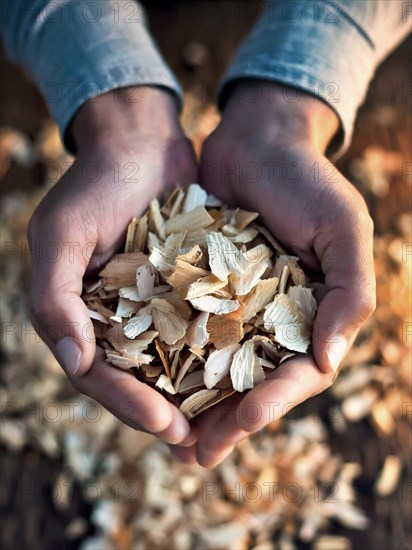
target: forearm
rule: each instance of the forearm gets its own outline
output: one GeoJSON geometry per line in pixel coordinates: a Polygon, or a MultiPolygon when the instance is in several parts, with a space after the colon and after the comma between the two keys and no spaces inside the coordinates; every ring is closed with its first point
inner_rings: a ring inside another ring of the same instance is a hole
{"type": "Polygon", "coordinates": [[[168,88],[181,102],[182,92],[175,78],[161,57],[148,32],[143,10],[140,4],[124,0],[93,2],[89,0],[80,0],[73,2],[66,0],[39,0],[33,3],[22,0],[7,0],[2,4],[1,33],[9,56],[24,68],[36,82],[44,96],[69,149],[74,150],[74,146],[67,131],[71,121],[78,110],[86,101],[113,89],[136,85],[148,85],[168,88]]]}
{"type": "Polygon", "coordinates": [[[291,0],[282,2],[268,1],[261,17],[239,50],[233,64],[223,78],[219,94],[219,103],[222,108],[232,92],[232,88],[239,79],[250,78],[282,83],[317,97],[335,111],[339,119],[340,125],[329,153],[341,152],[349,145],[357,110],[363,101],[370,81],[378,64],[401,39],[406,36],[410,28],[410,16],[405,11],[405,3],[380,0],[341,0],[334,2],[303,0],[291,0]]]}

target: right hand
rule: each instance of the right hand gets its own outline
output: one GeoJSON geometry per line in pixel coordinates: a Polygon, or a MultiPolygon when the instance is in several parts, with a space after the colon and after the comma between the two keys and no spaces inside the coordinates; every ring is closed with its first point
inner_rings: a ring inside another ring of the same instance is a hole
{"type": "Polygon", "coordinates": [[[103,350],[96,347],[94,333],[86,306],[81,298],[83,277],[97,273],[122,244],[129,221],[144,212],[151,200],[177,183],[186,184],[196,180],[197,168],[193,149],[180,127],[175,101],[169,93],[159,88],[141,87],[110,92],[84,104],[75,117],[71,129],[77,152],[76,160],[68,171],[43,199],[30,220],[28,234],[33,263],[30,306],[33,325],[59,361],[75,389],[93,398],[131,427],[154,434],[167,443],[186,445],[193,444],[196,438],[184,416],[159,393],[130,374],[106,363],[103,350]]]}

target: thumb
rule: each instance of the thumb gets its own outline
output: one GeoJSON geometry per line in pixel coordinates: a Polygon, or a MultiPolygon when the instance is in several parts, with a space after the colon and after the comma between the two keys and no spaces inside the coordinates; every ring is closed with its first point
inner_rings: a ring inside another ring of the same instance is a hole
{"type": "Polygon", "coordinates": [[[320,252],[322,270],[325,274],[326,292],[319,306],[315,320],[312,341],[315,360],[323,372],[336,371],[354,340],[361,325],[373,312],[375,308],[375,280],[373,260],[373,223],[367,214],[359,214],[347,220],[332,230],[333,234],[326,232],[319,237],[317,248],[320,252]]]}
{"type": "Polygon", "coordinates": [[[32,256],[32,279],[30,301],[30,309],[33,326],[51,350],[69,377],[83,375],[90,369],[96,351],[94,330],[86,306],[81,298],[83,276],[86,270],[88,262],[85,250],[89,256],[94,245],[87,245],[85,237],[73,238],[70,230],[63,230],[61,219],[58,224],[43,226],[40,230],[36,228],[36,221],[32,219],[28,233],[30,248],[32,256]]]}

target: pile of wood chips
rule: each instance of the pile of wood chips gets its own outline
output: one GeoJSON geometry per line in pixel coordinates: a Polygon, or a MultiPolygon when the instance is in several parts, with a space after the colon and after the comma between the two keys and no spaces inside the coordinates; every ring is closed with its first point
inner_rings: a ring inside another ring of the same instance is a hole
{"type": "Polygon", "coordinates": [[[298,263],[298,258],[287,254],[266,228],[257,223],[258,213],[226,207],[195,183],[186,189],[176,188],[161,207],[156,198],[142,217],[133,219],[128,228],[124,252],[114,256],[101,272],[99,280],[86,288],[83,297],[88,307],[99,345],[105,348],[107,361],[120,368],[132,371],[136,377],[158,389],[190,419],[236,392],[242,392],[265,380],[266,375],[291,356],[308,351],[316,305],[308,280],[298,263]]]}

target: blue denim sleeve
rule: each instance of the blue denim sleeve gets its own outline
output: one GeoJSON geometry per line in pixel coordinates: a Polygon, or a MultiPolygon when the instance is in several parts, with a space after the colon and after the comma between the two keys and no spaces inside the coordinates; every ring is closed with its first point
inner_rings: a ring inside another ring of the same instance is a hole
{"type": "Polygon", "coordinates": [[[0,31],[7,52],[10,58],[21,65],[35,81],[46,100],[52,115],[57,122],[66,145],[70,149],[71,145],[68,141],[67,129],[75,113],[84,102],[110,90],[131,85],[153,85],[165,87],[173,92],[181,105],[182,101],[182,91],[172,72],[166,65],[148,32],[144,13],[141,5],[133,1],[121,0],[96,2],[88,0],[2,0],[0,31]]]}
{"type": "Polygon", "coordinates": [[[255,78],[276,81],[314,95],[328,104],[337,114],[340,120],[340,131],[334,140],[329,154],[336,156],[345,150],[350,142],[357,110],[363,101],[376,67],[388,54],[410,31],[410,22],[412,18],[412,3],[394,0],[337,0],[333,2],[304,0],[267,1],[257,23],[239,50],[233,63],[221,82],[218,95],[219,106],[223,107],[235,81],[244,78],[255,78]]]}

